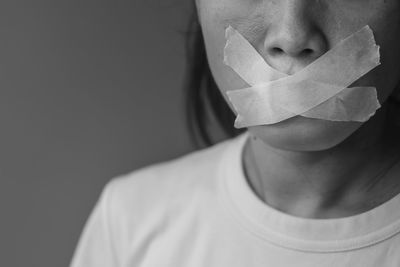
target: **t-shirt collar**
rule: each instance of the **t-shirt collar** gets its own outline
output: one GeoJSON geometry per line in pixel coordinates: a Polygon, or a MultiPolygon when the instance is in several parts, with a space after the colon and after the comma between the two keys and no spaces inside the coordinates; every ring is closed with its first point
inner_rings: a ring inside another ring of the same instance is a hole
{"type": "Polygon", "coordinates": [[[400,194],[388,201],[366,212],[348,217],[328,219],[317,219],[297,217],[277,210],[269,206],[259,198],[251,188],[245,176],[243,165],[243,153],[245,145],[251,135],[246,131],[233,139],[229,142],[224,153],[221,168],[221,184],[222,194],[233,216],[240,222],[243,227],[264,239],[284,247],[306,251],[328,252],[343,251],[365,247],[387,239],[400,232],[400,194]]]}

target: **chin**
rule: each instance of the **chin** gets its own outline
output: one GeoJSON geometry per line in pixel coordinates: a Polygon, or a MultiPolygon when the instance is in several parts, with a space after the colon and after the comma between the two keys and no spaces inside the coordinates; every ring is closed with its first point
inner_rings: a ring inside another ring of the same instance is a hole
{"type": "Polygon", "coordinates": [[[258,138],[270,146],[279,149],[293,151],[320,151],[330,149],[340,144],[360,127],[364,123],[358,122],[339,122],[308,118],[297,116],[275,124],[269,125],[252,126],[248,128],[250,133],[258,138]]]}

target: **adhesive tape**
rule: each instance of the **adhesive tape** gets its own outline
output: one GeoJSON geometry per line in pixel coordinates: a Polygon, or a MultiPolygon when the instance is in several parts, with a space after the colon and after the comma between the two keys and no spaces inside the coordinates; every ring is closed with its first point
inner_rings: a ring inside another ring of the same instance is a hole
{"type": "Polygon", "coordinates": [[[292,75],[288,75],[277,70],[270,66],[251,44],[237,31],[229,25],[224,33],[227,40],[224,50],[224,63],[235,71],[243,79],[252,87],[227,91],[226,93],[237,114],[234,127],[238,128],[259,125],[276,123],[298,115],[306,117],[335,121],[356,121],[363,122],[368,120],[380,107],[375,87],[348,87],[354,82],[380,64],[379,46],[376,45],[372,31],[368,25],[341,41],[330,50],[310,64],[301,70],[292,75]]]}

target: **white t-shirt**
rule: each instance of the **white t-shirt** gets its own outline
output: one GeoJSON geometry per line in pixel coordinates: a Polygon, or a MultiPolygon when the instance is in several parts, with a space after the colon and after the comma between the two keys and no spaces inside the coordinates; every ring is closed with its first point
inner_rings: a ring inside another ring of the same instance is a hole
{"type": "Polygon", "coordinates": [[[381,205],[367,212],[350,217],[330,219],[311,219],[296,217],[281,212],[265,204],[251,189],[245,177],[242,165],[242,153],[245,142],[249,136],[247,132],[235,138],[167,162],[155,164],[112,179],[105,187],[98,202],[88,220],[72,260],[71,267],[281,267],[285,266],[308,267],[375,267],[400,266],[400,194],[381,205]]]}

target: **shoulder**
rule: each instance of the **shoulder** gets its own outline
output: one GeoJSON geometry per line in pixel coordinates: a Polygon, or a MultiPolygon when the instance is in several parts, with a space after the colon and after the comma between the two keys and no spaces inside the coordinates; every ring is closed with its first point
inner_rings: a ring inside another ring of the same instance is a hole
{"type": "Polygon", "coordinates": [[[150,165],[116,177],[110,180],[104,188],[101,194],[97,210],[101,210],[100,219],[102,225],[107,229],[109,238],[121,255],[129,255],[129,248],[135,247],[139,248],[149,240],[155,237],[159,232],[168,229],[174,229],[179,222],[186,223],[191,220],[196,221],[200,214],[209,215],[211,207],[217,207],[216,203],[219,196],[217,192],[220,173],[222,163],[230,153],[230,148],[235,147],[236,139],[228,139],[211,147],[193,152],[171,160],[150,165]]]}
{"type": "Polygon", "coordinates": [[[143,220],[156,221],[160,221],[171,215],[181,212],[183,205],[193,205],[203,199],[207,199],[207,194],[213,194],[215,188],[218,171],[224,152],[233,140],[227,140],[205,149],[199,150],[171,160],[150,165],[122,175],[113,178],[105,187],[102,194],[111,214],[108,214],[116,219],[120,222],[123,220],[128,221],[130,225],[138,223],[143,224],[143,220]]]}

